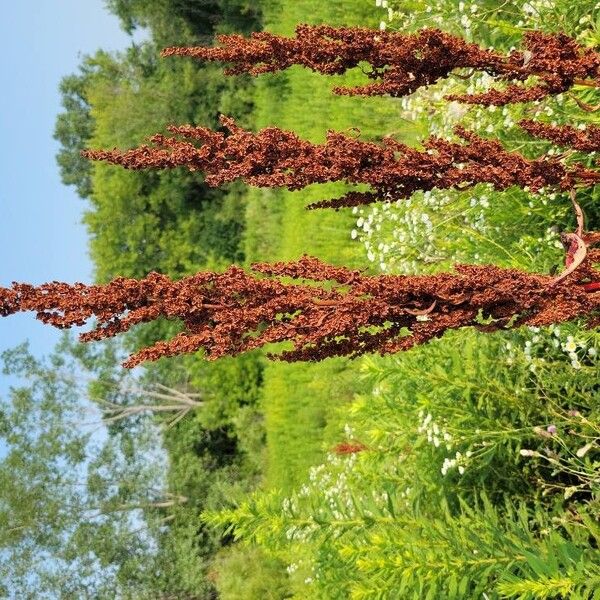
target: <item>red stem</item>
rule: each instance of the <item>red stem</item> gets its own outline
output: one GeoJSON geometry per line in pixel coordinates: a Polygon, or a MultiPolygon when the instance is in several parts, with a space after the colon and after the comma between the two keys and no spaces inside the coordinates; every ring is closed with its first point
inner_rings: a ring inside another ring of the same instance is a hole
{"type": "Polygon", "coordinates": [[[591,293],[596,291],[600,291],[600,282],[590,282],[592,283],[583,284],[583,287],[586,292],[591,293]]]}

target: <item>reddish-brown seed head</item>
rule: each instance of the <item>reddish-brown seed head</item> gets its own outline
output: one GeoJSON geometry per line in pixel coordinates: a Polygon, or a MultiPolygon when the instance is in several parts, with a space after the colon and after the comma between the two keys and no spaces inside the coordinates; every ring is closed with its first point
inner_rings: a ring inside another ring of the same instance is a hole
{"type": "Polygon", "coordinates": [[[458,265],[455,273],[422,276],[366,275],[360,272],[326,264],[314,258],[304,257],[297,262],[253,265],[253,274],[233,266],[223,273],[201,273],[176,281],[154,272],[140,280],[118,278],[104,286],[53,282],[38,286],[15,283],[9,288],[0,288],[0,315],[5,316],[19,312],[33,311],[44,322],[59,328],[77,327],[95,318],[96,329],[81,335],[82,341],[100,340],[129,330],[132,326],[164,317],[182,322],[183,331],[171,339],[141,350],[127,360],[125,366],[132,367],[145,361],[203,350],[207,359],[238,354],[273,343],[287,342],[290,346],[275,357],[289,361],[314,361],[333,356],[353,357],[372,352],[383,354],[402,351],[440,336],[447,330],[472,326],[488,331],[500,329],[513,319],[516,325],[545,325],[582,317],[594,320],[600,308],[600,293],[590,285],[600,280],[600,275],[588,262],[598,257],[592,252],[587,263],[556,285],[550,277],[490,266],[458,265]],[[484,327],[477,321],[480,314],[495,320],[484,327]]]}
{"type": "Polygon", "coordinates": [[[473,95],[455,95],[448,98],[473,104],[496,105],[536,100],[565,91],[579,81],[591,81],[591,85],[600,86],[600,53],[581,45],[566,35],[527,31],[523,41],[524,51],[514,51],[507,55],[469,43],[459,37],[434,29],[427,28],[415,33],[386,32],[365,28],[297,25],[295,37],[285,37],[266,32],[253,33],[248,39],[238,35],[222,35],[217,37],[220,47],[166,48],[162,56],[186,56],[203,60],[224,62],[232,65],[225,72],[230,75],[248,73],[255,75],[283,70],[293,65],[301,65],[325,75],[337,75],[367,62],[372,69],[365,74],[373,83],[354,87],[335,87],[337,94],[374,96],[381,95],[404,96],[447,77],[455,69],[468,69],[486,72],[500,81],[517,80],[522,82],[534,75],[538,82],[532,86],[511,84],[504,89],[473,95]]]}

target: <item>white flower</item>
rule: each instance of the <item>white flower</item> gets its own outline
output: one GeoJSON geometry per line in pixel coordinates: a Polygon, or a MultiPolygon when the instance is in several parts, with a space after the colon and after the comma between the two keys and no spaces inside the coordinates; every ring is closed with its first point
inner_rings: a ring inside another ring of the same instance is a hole
{"type": "Polygon", "coordinates": [[[535,14],[536,10],[529,2],[525,2],[527,3],[523,4],[522,9],[523,13],[530,15],[535,14]]]}
{"type": "Polygon", "coordinates": [[[386,29],[386,23],[385,21],[381,21],[379,25],[379,30],[381,31],[385,31],[386,29]]]}
{"type": "Polygon", "coordinates": [[[587,453],[592,447],[594,442],[590,442],[582,447],[576,451],[576,456],[580,458],[584,457],[587,453]]]}
{"type": "Polygon", "coordinates": [[[567,343],[564,344],[564,350],[570,353],[575,352],[576,348],[577,350],[577,345],[574,340],[572,336],[567,337],[567,343]]]}
{"type": "Polygon", "coordinates": [[[350,235],[351,239],[356,239],[358,235],[358,233],[356,229],[352,229],[351,233],[350,235]]]}
{"type": "Polygon", "coordinates": [[[447,111],[448,115],[456,119],[460,118],[468,111],[468,107],[459,103],[453,100],[447,107],[447,111]]]}
{"type": "Polygon", "coordinates": [[[528,449],[521,449],[520,451],[520,455],[526,457],[536,456],[538,453],[535,451],[528,449]]]}
{"type": "Polygon", "coordinates": [[[463,466],[459,466],[458,469],[460,475],[463,475],[465,471],[465,467],[463,466]]]}

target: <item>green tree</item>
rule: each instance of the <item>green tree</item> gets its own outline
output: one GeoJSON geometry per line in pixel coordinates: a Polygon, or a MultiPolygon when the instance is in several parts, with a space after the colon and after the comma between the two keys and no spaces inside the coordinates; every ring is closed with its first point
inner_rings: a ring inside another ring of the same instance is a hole
{"type": "Polygon", "coordinates": [[[89,73],[86,62],[80,66],[80,73],[71,75],[63,78],[59,86],[64,112],[58,115],[55,126],[54,138],[62,145],[56,157],[63,184],[75,186],[77,192],[82,198],[89,197],[92,188],[91,179],[91,168],[88,161],[80,157],[80,151],[85,148],[87,140],[91,137],[93,130],[93,121],[90,114],[90,108],[87,101],[86,84],[89,73]]]}
{"type": "Polygon", "coordinates": [[[144,28],[151,30],[154,39],[159,43],[167,45],[175,42],[202,41],[211,41],[215,31],[230,31],[247,32],[259,28],[261,13],[261,3],[248,0],[107,0],[106,4],[108,9],[120,18],[123,30],[132,33],[135,29],[144,28]]]}
{"type": "MultiPolygon", "coordinates": [[[[98,412],[77,383],[85,365],[67,352],[71,342],[65,339],[47,360],[35,359],[24,344],[2,354],[4,375],[19,377],[24,382],[11,387],[9,396],[0,403],[0,442],[4,450],[0,463],[0,581],[10,582],[5,594],[17,598],[142,597],[152,586],[157,571],[147,568],[155,563],[157,552],[156,538],[167,507],[182,500],[167,494],[164,479],[164,454],[157,442],[157,431],[148,420],[139,419],[125,428],[114,428],[108,433],[98,422],[98,412]]],[[[110,362],[114,364],[114,349],[107,345],[88,358],[106,371],[110,362]]]]}
{"type": "Polygon", "coordinates": [[[215,267],[244,259],[239,249],[243,231],[244,211],[239,187],[233,185],[230,190],[213,190],[205,186],[201,175],[182,172],[170,173],[136,173],[90,165],[80,157],[80,152],[83,147],[128,146],[153,133],[157,123],[196,122],[214,126],[221,104],[244,118],[251,106],[246,81],[232,86],[232,80],[225,81],[214,66],[204,67],[189,61],[157,60],[158,49],[153,43],[145,42],[122,53],[112,55],[102,51],[85,58],[78,73],[65,78],[61,86],[64,110],[57,118],[55,136],[61,144],[57,158],[64,182],[75,186],[81,196],[89,198],[90,206],[85,215],[97,280],[107,280],[116,275],[141,276],[152,270],[160,270],[178,276],[195,272],[200,266],[215,267]]]}

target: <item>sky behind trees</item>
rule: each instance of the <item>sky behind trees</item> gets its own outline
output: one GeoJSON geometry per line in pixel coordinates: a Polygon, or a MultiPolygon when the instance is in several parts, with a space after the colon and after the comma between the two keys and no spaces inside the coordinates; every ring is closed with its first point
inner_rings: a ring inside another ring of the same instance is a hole
{"type": "MultiPolygon", "coordinates": [[[[0,167],[0,285],[8,285],[14,280],[34,283],[55,280],[91,282],[92,266],[87,254],[86,232],[80,221],[85,204],[72,189],[62,185],[55,160],[58,144],[52,137],[56,115],[61,109],[58,87],[62,77],[76,71],[82,55],[94,53],[98,49],[121,50],[131,43],[131,38],[120,29],[118,19],[106,11],[103,0],[30,0],[6,5],[0,25],[0,40],[3,58],[0,70],[0,131],[3,143],[0,167]]],[[[0,320],[0,351],[11,348],[28,338],[35,355],[49,352],[61,333],[37,322],[31,313],[0,320]]],[[[8,381],[0,374],[0,395],[7,390],[8,381]]]]}

